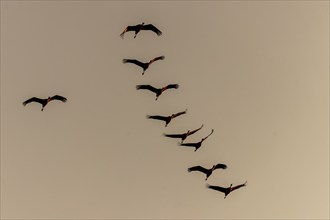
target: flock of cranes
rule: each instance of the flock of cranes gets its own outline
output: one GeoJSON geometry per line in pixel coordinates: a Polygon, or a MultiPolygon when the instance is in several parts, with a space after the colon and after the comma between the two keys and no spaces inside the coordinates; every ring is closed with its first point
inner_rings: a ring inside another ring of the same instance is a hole
{"type": "MultiPolygon", "coordinates": [[[[183,143],[187,138],[189,136],[194,134],[203,128],[203,123],[200,127],[193,130],[189,130],[183,133],[175,134],[164,134],[165,137],[172,138],[181,139],[181,142],[177,145],[187,147],[191,147],[195,148],[195,152],[201,147],[203,142],[214,133],[213,128],[210,133],[206,137],[202,138],[200,142],[192,143],[183,143]]],[[[159,36],[163,33],[152,24],[146,24],[142,23],[137,25],[131,26],[127,26],[124,30],[120,35],[120,37],[124,38],[124,34],[131,31],[135,32],[134,37],[135,39],[138,33],[143,30],[147,30],[152,31],[159,36]]],[[[55,100],[66,102],[67,98],[59,95],[55,95],[44,99],[33,97],[23,102],[24,106],[32,102],[38,103],[42,105],[41,111],[43,111],[45,107],[50,101],[55,100]]],[[[156,94],[156,101],[161,94],[165,91],[169,89],[178,89],[180,85],[176,84],[170,84],[161,88],[156,88],[150,85],[137,85],[136,88],[138,90],[148,90],[156,94]]],[[[188,172],[197,171],[205,174],[206,176],[205,182],[209,178],[212,173],[217,169],[227,169],[227,165],[219,163],[214,165],[208,169],[201,166],[195,166],[188,168],[188,172]]],[[[135,64],[143,69],[142,76],[150,65],[156,61],[165,59],[165,56],[159,56],[152,59],[148,62],[144,63],[135,59],[123,59],[122,62],[135,64]]],[[[187,109],[183,111],[167,116],[155,115],[147,115],[148,119],[160,120],[165,122],[165,128],[175,118],[179,116],[187,113],[187,109]]],[[[207,184],[206,187],[224,193],[226,198],[229,193],[246,185],[246,181],[245,183],[232,187],[232,184],[226,188],[207,184]]]]}
{"type": "MultiPolygon", "coordinates": [[[[211,133],[205,137],[200,140],[202,141],[195,143],[183,143],[188,136],[192,135],[202,129],[203,125],[198,128],[193,130],[189,130],[183,133],[177,134],[164,134],[165,137],[181,139],[180,146],[190,147],[194,147],[196,152],[201,146],[203,142],[210,136],[213,134],[214,130],[212,129],[211,133]]],[[[142,23],[134,26],[127,26],[124,30],[120,35],[123,39],[125,33],[131,31],[135,32],[134,39],[137,35],[141,30],[147,30],[155,32],[159,36],[163,33],[152,24],[146,24],[142,23]]],[[[180,85],[176,84],[170,84],[161,88],[156,88],[150,85],[137,85],[135,89],[139,90],[143,89],[148,90],[156,94],[156,101],[164,91],[168,89],[178,89],[180,85]]],[[[198,171],[206,174],[206,181],[215,169],[226,169],[228,165],[222,164],[217,164],[212,166],[209,170],[201,166],[196,166],[188,168],[188,172],[194,171],[198,171]]],[[[145,72],[152,63],[158,60],[164,60],[166,56],[160,56],[153,59],[146,63],[133,59],[123,59],[123,63],[132,63],[139,66],[143,69],[142,76],[145,72]]],[[[179,112],[168,116],[154,115],[147,115],[147,118],[150,119],[160,120],[165,122],[165,127],[175,118],[179,116],[187,113],[187,108],[185,111],[179,112]]],[[[246,185],[246,181],[245,183],[232,187],[232,183],[229,187],[225,188],[218,186],[214,186],[207,184],[207,188],[219,191],[224,193],[226,198],[229,193],[233,191],[246,185]]]]}

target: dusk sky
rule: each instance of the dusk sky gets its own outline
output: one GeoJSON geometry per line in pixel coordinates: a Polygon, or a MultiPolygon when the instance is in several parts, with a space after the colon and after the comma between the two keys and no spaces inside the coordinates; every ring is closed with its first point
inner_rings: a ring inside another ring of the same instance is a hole
{"type": "Polygon", "coordinates": [[[1,1],[1,219],[329,219],[329,1],[78,1],[1,1]],[[203,128],[186,139],[185,142],[197,142],[214,130],[199,150],[178,145],[179,139],[164,138],[163,133],[180,133],[198,128],[203,124],[203,128]],[[149,31],[141,31],[134,40],[132,32],[126,33],[123,40],[119,35],[129,25],[135,25],[143,22],[153,24],[163,32],[161,36],[149,31]],[[157,101],[150,91],[136,90],[136,85],[145,84],[161,87],[175,82],[181,87],[163,93],[157,101]],[[22,102],[32,97],[46,98],[54,95],[63,95],[68,102],[52,101],[41,111],[41,105],[33,102],[23,107],[22,102]],[[217,169],[205,182],[205,174],[186,171],[189,167],[198,165],[208,168],[217,163],[227,164],[227,170],[217,169]],[[154,62],[142,77],[142,69],[133,64],[123,64],[122,59],[137,59],[145,62],[163,54],[164,60],[154,62]],[[206,188],[206,184],[228,187],[246,182],[247,186],[230,193],[225,200],[223,193],[206,188]],[[176,118],[165,128],[164,122],[148,119],[147,115],[170,115],[186,109],[187,113],[176,118]]]}

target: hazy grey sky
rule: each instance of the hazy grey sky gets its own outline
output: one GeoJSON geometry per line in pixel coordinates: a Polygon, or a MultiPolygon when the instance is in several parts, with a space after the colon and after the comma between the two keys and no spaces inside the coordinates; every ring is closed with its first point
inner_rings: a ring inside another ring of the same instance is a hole
{"type": "Polygon", "coordinates": [[[133,218],[174,219],[329,219],[329,1],[132,1],[1,1],[1,219],[58,219],[62,218],[109,219],[133,218]],[[214,133],[197,152],[177,145],[178,140],[162,137],[163,133],[178,133],[199,127],[203,123],[204,127],[186,141],[197,142],[214,128],[214,133]],[[140,32],[135,40],[132,33],[126,33],[124,40],[118,36],[127,25],[134,25],[142,22],[155,24],[164,34],[159,37],[150,32],[140,32]],[[169,83],[180,83],[180,89],[166,92],[155,102],[153,93],[135,90],[136,84],[150,84],[159,87],[169,83]],[[57,94],[67,97],[68,103],[52,102],[41,113],[39,104],[31,104],[23,107],[21,102],[33,96],[45,98],[57,94]],[[215,172],[207,181],[201,173],[188,173],[186,168],[196,165],[210,167],[215,163],[225,163],[229,168],[215,172]],[[135,58],[145,61],[160,55],[165,55],[165,60],[154,63],[142,77],[141,69],[131,64],[122,64],[122,58],[135,58]],[[227,187],[247,181],[249,185],[232,193],[225,200],[223,194],[206,188],[206,183],[227,187]],[[145,119],[147,114],[168,115],[188,108],[187,114],[175,119],[165,128],[163,122],[145,119]]]}

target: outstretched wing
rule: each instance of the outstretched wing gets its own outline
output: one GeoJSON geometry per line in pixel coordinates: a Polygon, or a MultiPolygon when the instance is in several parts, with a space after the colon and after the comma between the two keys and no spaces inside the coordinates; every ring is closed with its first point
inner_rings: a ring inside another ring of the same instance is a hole
{"type": "Polygon", "coordinates": [[[165,56],[160,56],[158,57],[157,57],[151,60],[150,63],[154,62],[158,60],[164,60],[165,58],[165,56]]]}
{"type": "Polygon", "coordinates": [[[188,172],[195,171],[199,171],[205,173],[206,175],[208,171],[209,170],[201,166],[196,166],[188,168],[188,172]]]}
{"type": "Polygon", "coordinates": [[[153,119],[166,121],[168,117],[156,115],[151,116],[147,115],[147,118],[149,118],[153,119]]]}
{"type": "Polygon", "coordinates": [[[151,24],[146,24],[148,25],[143,25],[141,29],[144,30],[150,30],[156,33],[158,36],[162,35],[162,32],[157,28],[153,25],[151,24]]]}
{"type": "Polygon", "coordinates": [[[231,191],[233,191],[242,187],[246,186],[247,180],[244,184],[236,185],[238,186],[231,187],[231,191]]]}
{"type": "Polygon", "coordinates": [[[52,96],[50,100],[59,100],[63,102],[66,102],[67,100],[68,99],[64,97],[59,95],[54,95],[53,98],[52,96]]]}
{"type": "Polygon", "coordinates": [[[170,84],[168,85],[163,88],[164,90],[169,89],[175,89],[179,88],[179,85],[177,84],[170,84]]]}
{"type": "Polygon", "coordinates": [[[124,38],[124,34],[129,31],[135,31],[138,27],[138,25],[133,25],[135,26],[127,26],[124,30],[120,35],[123,39],[124,38]]]}
{"type": "Polygon", "coordinates": [[[24,106],[29,103],[32,102],[37,102],[41,104],[43,103],[44,99],[42,99],[35,97],[33,97],[27,100],[22,103],[24,106]]]}
{"type": "Polygon", "coordinates": [[[212,129],[211,133],[207,136],[203,139],[206,140],[214,131],[214,129],[212,129]]]}
{"type": "Polygon", "coordinates": [[[182,135],[184,134],[164,134],[164,136],[172,138],[182,138],[182,135]]]}
{"type": "Polygon", "coordinates": [[[219,186],[215,186],[207,184],[206,187],[207,185],[207,189],[208,188],[222,192],[226,194],[226,193],[228,190],[228,188],[224,188],[219,186]]]}
{"type": "Polygon", "coordinates": [[[217,164],[215,167],[215,169],[226,169],[227,167],[227,165],[223,164],[217,164]]]}
{"type": "Polygon", "coordinates": [[[201,127],[192,131],[190,131],[188,135],[191,135],[195,133],[200,130],[203,126],[202,124],[201,127]]]}
{"type": "Polygon", "coordinates": [[[157,93],[157,91],[158,89],[150,85],[137,85],[136,88],[138,90],[142,89],[147,90],[149,90],[155,93],[157,93]]]}
{"type": "Polygon", "coordinates": [[[185,111],[179,112],[175,114],[173,114],[173,117],[175,117],[179,116],[183,114],[186,114],[187,110],[187,108],[185,111]]]}
{"type": "Polygon", "coordinates": [[[179,143],[180,146],[195,147],[197,147],[195,146],[199,143],[179,143]]]}
{"type": "Polygon", "coordinates": [[[135,59],[123,59],[123,63],[132,63],[139,66],[143,68],[145,64],[146,63],[143,63],[135,59]]]}

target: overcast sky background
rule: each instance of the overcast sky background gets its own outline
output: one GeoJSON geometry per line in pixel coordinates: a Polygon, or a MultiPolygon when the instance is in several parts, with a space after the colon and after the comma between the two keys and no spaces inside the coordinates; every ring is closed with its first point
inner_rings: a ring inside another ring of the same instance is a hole
{"type": "Polygon", "coordinates": [[[1,219],[58,219],[62,218],[87,219],[147,219],[329,219],[329,1],[122,1],[1,1],[1,219]],[[202,126],[200,131],[188,138],[186,142],[198,142],[214,128],[214,133],[196,153],[193,149],[177,146],[178,140],[163,137],[162,133],[179,133],[202,126]],[[131,31],[122,40],[119,35],[127,25],[134,25],[142,22],[152,23],[164,33],[159,37],[151,32],[140,32],[135,40],[131,31]],[[154,94],[134,89],[137,84],[149,84],[159,87],[176,82],[181,88],[165,92],[156,102],[154,94]],[[53,101],[41,112],[41,106],[34,103],[23,107],[22,102],[33,96],[45,98],[56,94],[68,97],[67,103],[53,101]],[[225,170],[217,170],[206,182],[203,173],[187,173],[187,167],[198,165],[209,167],[216,163],[224,163],[229,167],[225,170]],[[164,54],[165,60],[155,62],[142,77],[140,68],[132,64],[122,64],[122,58],[134,58],[145,61],[164,54]],[[232,193],[225,199],[223,194],[205,187],[206,183],[227,187],[231,184],[236,185],[246,182],[247,186],[232,193]],[[165,129],[164,122],[146,119],[147,114],[169,115],[186,109],[188,114],[176,118],[165,129]]]}

